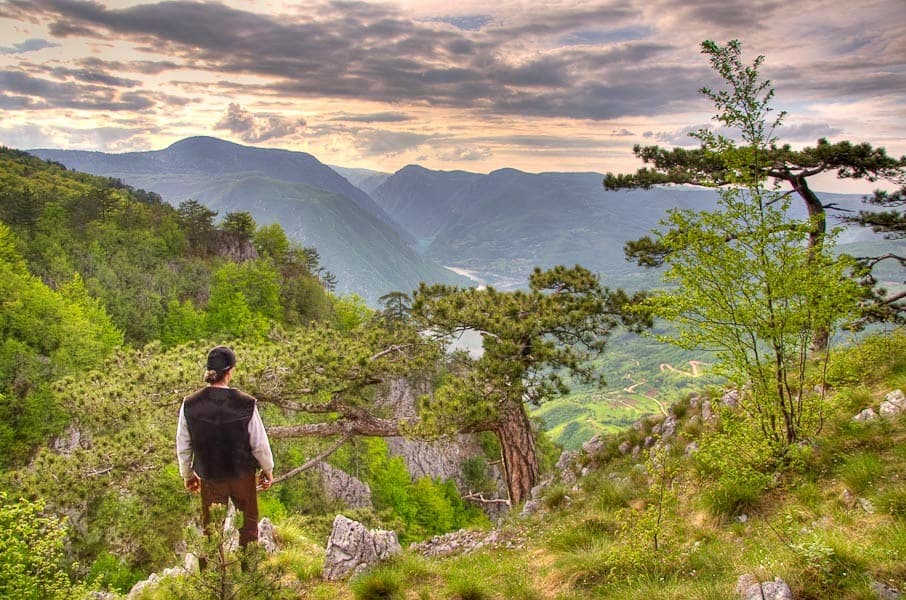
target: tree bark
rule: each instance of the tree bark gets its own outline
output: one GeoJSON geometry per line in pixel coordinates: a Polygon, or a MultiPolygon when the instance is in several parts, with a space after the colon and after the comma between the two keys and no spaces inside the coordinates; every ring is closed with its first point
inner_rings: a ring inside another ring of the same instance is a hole
{"type": "MultiPolygon", "coordinates": [[[[823,245],[827,229],[827,219],[825,207],[819,198],[809,187],[805,177],[800,175],[787,179],[794,189],[804,201],[811,224],[809,234],[808,247],[810,251],[820,251],[823,245]]],[[[815,331],[812,346],[812,352],[820,352],[827,348],[831,332],[826,328],[820,328],[815,331]]]]}
{"type": "Polygon", "coordinates": [[[505,468],[505,472],[511,507],[528,499],[532,488],[538,483],[539,475],[537,452],[530,421],[520,400],[518,403],[510,403],[503,409],[498,426],[495,431],[501,446],[505,468]]]}

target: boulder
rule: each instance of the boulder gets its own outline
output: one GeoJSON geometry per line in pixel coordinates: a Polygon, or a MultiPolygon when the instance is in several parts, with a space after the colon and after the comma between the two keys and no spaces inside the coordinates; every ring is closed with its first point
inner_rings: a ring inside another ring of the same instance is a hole
{"type": "Polygon", "coordinates": [[[711,404],[710,400],[704,400],[701,405],[701,416],[704,422],[710,422],[714,416],[712,411],[711,404]]]}
{"type": "Polygon", "coordinates": [[[618,450],[622,456],[630,453],[632,449],[632,443],[627,440],[625,440],[619,445],[618,450]]]}
{"type": "Polygon", "coordinates": [[[356,574],[402,551],[401,547],[395,533],[391,531],[377,530],[368,530],[365,526],[342,515],[337,515],[334,521],[332,531],[328,540],[325,563],[323,572],[326,580],[335,581],[356,574]]]}
{"type": "Polygon", "coordinates": [[[662,425],[661,436],[664,440],[668,439],[674,435],[676,431],[678,422],[676,417],[670,414],[664,421],[662,425]]]}
{"type": "Polygon", "coordinates": [[[564,450],[561,454],[555,466],[556,469],[561,472],[571,469],[572,466],[575,460],[578,456],[578,452],[566,450],[564,450]]]}
{"type": "Polygon", "coordinates": [[[694,454],[694,453],[698,451],[699,447],[698,443],[695,440],[686,445],[684,452],[685,456],[690,456],[694,454]]]}
{"type": "Polygon", "coordinates": [[[751,574],[744,574],[738,579],[736,589],[737,593],[742,600],[793,600],[792,592],[787,583],[778,577],[774,581],[760,582],[751,574]]]}
{"type": "Polygon", "coordinates": [[[604,440],[602,436],[597,434],[584,443],[582,446],[583,451],[590,455],[594,455],[604,449],[604,440]]]}
{"type": "Polygon", "coordinates": [[[876,597],[880,600],[899,600],[902,596],[898,589],[884,582],[876,581],[872,581],[871,588],[876,597]]]}
{"type": "Polygon", "coordinates": [[[262,518],[258,524],[258,542],[267,554],[274,554],[279,550],[279,546],[277,542],[276,529],[272,522],[267,518],[262,518]]]}
{"type": "Polygon", "coordinates": [[[888,393],[880,406],[880,413],[882,416],[889,417],[897,416],[906,412],[906,399],[902,390],[898,389],[888,393]]]}
{"type": "Polygon", "coordinates": [[[872,421],[878,418],[877,413],[871,408],[867,408],[862,411],[853,417],[852,420],[858,422],[867,422],[872,421]]]}
{"type": "Polygon", "coordinates": [[[720,400],[721,404],[729,408],[734,409],[738,407],[740,395],[739,390],[734,389],[728,391],[724,394],[720,400]]]}
{"type": "Polygon", "coordinates": [[[539,511],[542,507],[542,503],[541,500],[534,500],[534,499],[526,502],[521,513],[520,517],[527,517],[532,515],[539,511]]]}

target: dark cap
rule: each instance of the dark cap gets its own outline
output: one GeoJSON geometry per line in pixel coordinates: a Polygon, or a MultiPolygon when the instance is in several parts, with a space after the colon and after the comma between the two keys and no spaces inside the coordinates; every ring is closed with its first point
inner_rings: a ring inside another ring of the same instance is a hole
{"type": "Polygon", "coordinates": [[[208,353],[206,369],[221,372],[225,371],[235,366],[236,362],[236,358],[234,352],[229,348],[225,346],[217,346],[208,353]]]}

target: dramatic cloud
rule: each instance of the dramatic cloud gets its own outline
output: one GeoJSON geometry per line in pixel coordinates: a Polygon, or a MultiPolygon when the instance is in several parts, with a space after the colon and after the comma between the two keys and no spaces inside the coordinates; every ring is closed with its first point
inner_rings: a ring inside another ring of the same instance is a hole
{"type": "Polygon", "coordinates": [[[351,122],[362,123],[392,123],[412,121],[415,118],[402,112],[379,112],[381,113],[353,114],[344,113],[330,118],[331,121],[351,122]]]}
{"type": "Polygon", "coordinates": [[[41,50],[47,48],[59,47],[59,44],[42,39],[35,38],[31,38],[20,43],[16,43],[9,47],[0,46],[0,55],[19,54],[41,50]]]}
{"type": "Polygon", "coordinates": [[[227,130],[238,134],[245,142],[254,143],[294,135],[303,129],[306,124],[305,119],[288,119],[277,115],[269,114],[255,115],[244,109],[237,103],[230,103],[224,117],[216,124],[214,128],[227,130]]]}
{"type": "MultiPolygon", "coordinates": [[[[436,168],[468,162],[470,168],[549,168],[550,157],[558,157],[557,168],[636,168],[631,149],[634,136],[665,145],[697,146],[687,133],[706,125],[714,110],[698,89],[721,84],[699,49],[702,38],[720,42],[742,37],[747,60],[766,53],[763,73],[776,87],[775,107],[790,110],[790,123],[778,132],[782,141],[812,143],[819,137],[844,135],[881,143],[898,153],[906,152],[906,4],[901,0],[863,0],[857,10],[825,0],[800,0],[794,11],[782,0],[560,0],[556,2],[500,0],[492,5],[468,0],[459,3],[320,0],[304,3],[180,0],[0,0],[0,67],[0,123],[58,124],[75,117],[93,121],[96,129],[126,136],[118,140],[94,138],[99,145],[167,144],[182,136],[220,131],[237,140],[303,149],[338,163],[351,164],[359,158],[380,169],[425,155],[436,168]],[[140,116],[135,132],[115,119],[140,116]]],[[[82,144],[90,140],[53,129],[58,139],[82,144]]]]}

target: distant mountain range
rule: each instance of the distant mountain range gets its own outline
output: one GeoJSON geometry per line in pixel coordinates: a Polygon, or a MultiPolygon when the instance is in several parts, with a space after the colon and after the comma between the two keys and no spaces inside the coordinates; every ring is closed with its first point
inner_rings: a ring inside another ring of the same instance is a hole
{"type": "MultiPolygon", "coordinates": [[[[130,185],[156,192],[173,204],[192,198],[219,212],[249,211],[260,224],[279,222],[293,239],[318,248],[324,266],[338,275],[340,291],[359,293],[372,303],[382,294],[394,290],[411,291],[421,281],[466,284],[467,280],[440,266],[452,267],[480,281],[507,288],[522,284],[534,267],[580,264],[602,275],[605,285],[635,288],[654,285],[658,277],[624,261],[623,243],[649,233],[671,208],[713,209],[718,195],[712,190],[677,187],[611,192],[603,190],[601,173],[528,173],[506,168],[485,175],[461,171],[434,171],[412,164],[392,174],[364,169],[325,165],[307,153],[244,146],[208,137],[184,139],[163,150],[121,154],[41,149],[30,152],[80,171],[122,179],[130,185]]],[[[822,197],[850,210],[861,208],[860,196],[827,194],[822,197]]],[[[878,238],[866,230],[850,230],[842,242],[867,242],[878,238]]]]}
{"type": "Polygon", "coordinates": [[[249,211],[259,224],[280,223],[291,238],[319,250],[322,265],[338,276],[338,292],[357,292],[373,305],[379,296],[391,290],[411,291],[422,281],[467,284],[468,280],[418,254],[413,248],[413,238],[378,206],[370,196],[338,173],[307,153],[250,147],[208,137],[194,137],[175,143],[164,150],[118,154],[65,150],[39,149],[29,151],[44,159],[57,161],[74,170],[121,179],[129,185],[155,192],[174,205],[188,199],[197,200],[223,216],[228,212],[249,211]]]}

